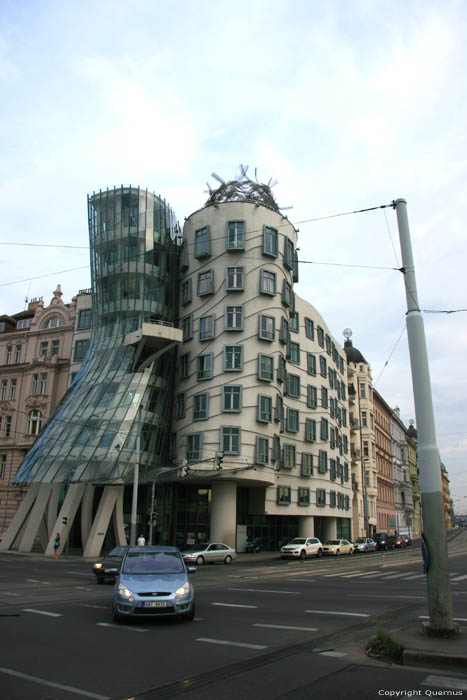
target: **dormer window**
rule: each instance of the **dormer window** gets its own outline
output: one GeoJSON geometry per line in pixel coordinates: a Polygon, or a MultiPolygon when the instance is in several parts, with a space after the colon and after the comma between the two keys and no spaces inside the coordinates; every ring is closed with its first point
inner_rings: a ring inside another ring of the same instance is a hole
{"type": "Polygon", "coordinates": [[[62,325],[62,321],[61,317],[57,316],[56,316],[49,318],[46,323],[45,328],[56,328],[62,325]]]}

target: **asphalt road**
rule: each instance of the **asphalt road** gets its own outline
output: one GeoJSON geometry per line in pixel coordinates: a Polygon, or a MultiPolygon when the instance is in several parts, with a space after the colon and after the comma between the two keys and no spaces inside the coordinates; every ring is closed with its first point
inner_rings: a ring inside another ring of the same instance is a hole
{"type": "MultiPolygon", "coordinates": [[[[351,654],[352,639],[364,635],[369,620],[379,616],[382,627],[395,611],[419,621],[426,614],[425,585],[420,553],[415,547],[400,551],[298,562],[252,558],[243,563],[199,567],[193,579],[196,591],[196,617],[193,622],[156,619],[124,624],[113,624],[111,613],[112,584],[96,585],[89,563],[72,557],[55,561],[36,556],[0,554],[0,616],[2,647],[0,666],[0,693],[3,700],[65,700],[78,698],[156,700],[186,696],[187,700],[250,699],[308,700],[312,698],[378,698],[394,690],[418,690],[423,697],[428,690],[450,689],[467,697],[467,683],[456,691],[454,680],[443,680],[441,674],[385,666],[351,654]]],[[[455,617],[467,620],[467,558],[465,540],[457,538],[450,547],[451,577],[455,617]]]]}

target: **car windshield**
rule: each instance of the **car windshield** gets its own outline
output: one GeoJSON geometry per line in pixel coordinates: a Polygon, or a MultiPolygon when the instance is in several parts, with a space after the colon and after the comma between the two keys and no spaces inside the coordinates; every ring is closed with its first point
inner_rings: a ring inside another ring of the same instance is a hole
{"type": "Polygon", "coordinates": [[[328,540],[326,543],[326,545],[339,545],[340,543],[340,541],[338,540],[328,540]]]}
{"type": "Polygon", "coordinates": [[[122,546],[117,546],[109,552],[108,557],[123,557],[125,553],[126,549],[126,547],[122,546]]]}
{"type": "Polygon", "coordinates": [[[299,544],[304,544],[306,543],[306,539],[304,538],[294,538],[291,542],[290,544],[298,545],[299,544]]]}
{"type": "Polygon", "coordinates": [[[130,552],[125,561],[123,573],[140,574],[176,574],[185,572],[182,560],[177,552],[153,552],[143,551],[141,552],[130,552]]]}

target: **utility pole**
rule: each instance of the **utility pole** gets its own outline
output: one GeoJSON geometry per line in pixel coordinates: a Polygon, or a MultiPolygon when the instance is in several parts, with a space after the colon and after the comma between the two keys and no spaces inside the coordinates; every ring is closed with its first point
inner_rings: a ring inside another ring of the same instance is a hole
{"type": "Polygon", "coordinates": [[[426,567],[429,619],[427,630],[429,634],[441,636],[452,635],[457,631],[457,626],[453,624],[452,609],[452,600],[448,564],[448,555],[443,501],[440,457],[436,442],[434,416],[428,360],[423,319],[419,307],[414,266],[407,214],[407,202],[403,199],[398,199],[392,203],[397,214],[407,305],[407,315],[406,320],[417,426],[418,448],[418,458],[424,531],[423,535],[426,548],[426,567]]]}
{"type": "Polygon", "coordinates": [[[137,411],[137,424],[136,445],[135,462],[133,480],[132,505],[131,517],[130,540],[130,545],[135,547],[136,541],[137,509],[138,499],[139,471],[140,451],[141,429],[142,403],[140,402],[137,411]]]}

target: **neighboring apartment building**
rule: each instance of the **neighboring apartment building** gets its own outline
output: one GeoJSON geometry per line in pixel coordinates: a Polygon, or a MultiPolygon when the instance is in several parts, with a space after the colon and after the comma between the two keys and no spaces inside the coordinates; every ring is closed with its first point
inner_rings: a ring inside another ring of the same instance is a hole
{"type": "Polygon", "coordinates": [[[409,421],[409,427],[406,432],[407,450],[407,454],[409,466],[409,472],[412,489],[413,511],[412,519],[411,536],[416,537],[420,536],[422,532],[421,498],[418,467],[417,460],[417,432],[413,425],[413,421],[409,421]]]}
{"type": "Polygon", "coordinates": [[[453,504],[450,492],[448,473],[444,464],[441,461],[442,490],[446,529],[451,529],[453,526],[453,518],[454,514],[453,509],[453,504]]]}
{"type": "Polygon", "coordinates": [[[373,404],[373,390],[371,368],[359,350],[352,345],[350,329],[345,329],[344,334],[347,339],[344,344],[348,367],[348,388],[349,402],[353,503],[352,509],[353,521],[352,538],[373,535],[377,529],[377,485],[375,431],[373,404]]]}
{"type": "Polygon", "coordinates": [[[392,410],[377,391],[373,388],[373,403],[375,426],[377,485],[377,532],[394,532],[396,528],[396,515],[394,499],[394,483],[392,457],[391,426],[392,410]]]}
{"type": "Polygon", "coordinates": [[[400,418],[400,409],[396,407],[392,413],[390,429],[391,433],[394,487],[394,501],[396,513],[396,523],[395,528],[399,534],[412,534],[414,507],[408,453],[408,447],[406,437],[407,430],[400,418]]]}
{"type": "Polygon", "coordinates": [[[76,314],[72,353],[70,367],[70,376],[69,383],[71,384],[76,377],[82,365],[89,347],[92,323],[92,289],[84,289],[79,291],[76,297],[76,314]]]}
{"type": "Polygon", "coordinates": [[[60,284],[55,291],[49,305],[45,306],[42,299],[30,301],[26,311],[0,317],[0,536],[6,531],[22,500],[26,489],[26,485],[13,485],[12,481],[20,465],[67,389],[76,310],[76,299],[69,304],[63,304],[60,284]]]}

